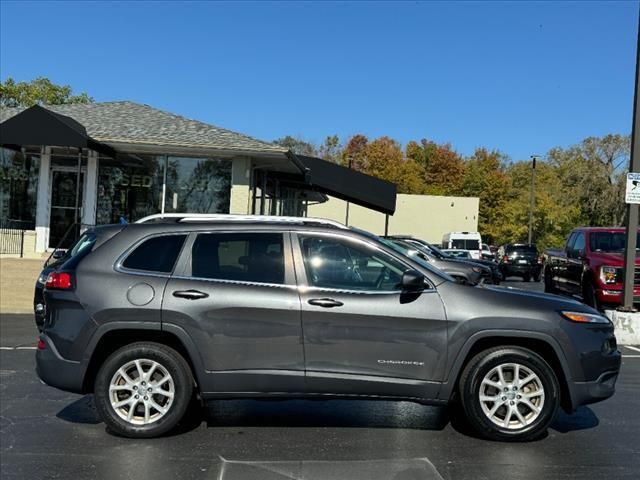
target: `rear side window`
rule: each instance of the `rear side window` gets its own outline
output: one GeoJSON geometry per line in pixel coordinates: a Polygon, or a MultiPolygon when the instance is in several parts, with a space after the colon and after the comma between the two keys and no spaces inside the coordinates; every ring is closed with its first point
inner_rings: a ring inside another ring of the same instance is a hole
{"type": "Polygon", "coordinates": [[[451,248],[455,249],[480,250],[480,245],[478,240],[468,239],[456,239],[451,241],[451,248]]]}
{"type": "Polygon", "coordinates": [[[283,235],[278,233],[232,233],[216,234],[208,233],[198,235],[193,245],[192,250],[191,268],[193,277],[261,283],[284,284],[284,260],[283,235]]]}
{"type": "Polygon", "coordinates": [[[164,235],[150,238],[146,240],[135,249],[125,260],[122,264],[123,268],[159,273],[171,273],[173,269],[183,244],[187,235],[164,235]]]}

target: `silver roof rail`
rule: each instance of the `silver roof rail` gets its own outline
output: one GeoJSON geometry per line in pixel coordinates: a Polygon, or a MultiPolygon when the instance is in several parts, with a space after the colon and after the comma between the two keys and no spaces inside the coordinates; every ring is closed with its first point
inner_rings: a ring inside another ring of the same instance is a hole
{"type": "Polygon", "coordinates": [[[198,222],[220,222],[229,223],[233,222],[260,223],[280,223],[303,224],[314,224],[331,226],[344,229],[348,228],[343,224],[334,220],[312,217],[274,216],[264,215],[246,215],[224,214],[181,213],[162,213],[146,216],[134,222],[138,224],[147,223],[155,221],[170,220],[181,223],[198,222]]]}

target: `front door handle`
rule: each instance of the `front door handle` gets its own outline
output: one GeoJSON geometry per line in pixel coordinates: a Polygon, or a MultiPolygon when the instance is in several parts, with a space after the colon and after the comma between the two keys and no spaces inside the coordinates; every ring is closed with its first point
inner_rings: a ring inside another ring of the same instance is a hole
{"type": "Polygon", "coordinates": [[[343,306],[343,303],[339,301],[329,298],[321,298],[317,299],[312,299],[308,300],[308,303],[312,305],[319,306],[325,308],[330,308],[343,306]]]}
{"type": "Polygon", "coordinates": [[[184,290],[182,291],[174,291],[173,294],[174,297],[183,298],[191,300],[195,300],[205,298],[209,296],[208,294],[197,290],[184,290]]]}

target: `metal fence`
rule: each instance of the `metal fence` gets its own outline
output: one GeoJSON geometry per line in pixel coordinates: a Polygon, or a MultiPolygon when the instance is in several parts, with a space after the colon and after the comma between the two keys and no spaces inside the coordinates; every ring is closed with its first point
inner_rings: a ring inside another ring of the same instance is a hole
{"type": "Polygon", "coordinates": [[[25,231],[35,229],[34,222],[6,219],[0,219],[0,254],[13,254],[23,257],[24,253],[24,241],[25,231]]]}

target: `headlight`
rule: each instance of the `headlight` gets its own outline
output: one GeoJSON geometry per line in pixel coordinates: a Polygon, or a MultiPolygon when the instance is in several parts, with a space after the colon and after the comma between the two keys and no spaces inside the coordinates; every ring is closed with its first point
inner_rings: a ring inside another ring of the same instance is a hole
{"type": "Polygon", "coordinates": [[[593,314],[580,312],[564,311],[560,312],[564,318],[573,322],[583,323],[607,324],[611,322],[608,318],[598,314],[593,314]]]}
{"type": "Polygon", "coordinates": [[[619,278],[618,273],[621,269],[614,267],[608,266],[604,266],[600,268],[600,278],[603,283],[608,284],[612,284],[617,283],[619,278]]]}

